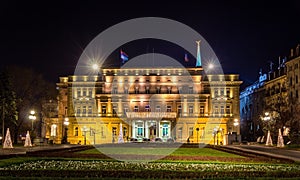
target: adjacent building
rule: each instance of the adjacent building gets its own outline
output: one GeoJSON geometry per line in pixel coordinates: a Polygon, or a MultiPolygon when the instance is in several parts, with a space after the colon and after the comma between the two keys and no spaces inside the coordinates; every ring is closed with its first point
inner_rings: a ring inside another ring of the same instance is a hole
{"type": "Polygon", "coordinates": [[[240,105],[241,122],[242,140],[255,141],[258,137],[262,137],[264,135],[262,129],[262,118],[266,112],[274,112],[277,119],[275,127],[283,129],[283,135],[287,136],[290,128],[290,120],[293,109],[293,105],[299,103],[299,74],[299,65],[300,61],[299,50],[299,45],[295,49],[291,49],[288,61],[287,58],[280,59],[279,57],[278,67],[274,68],[272,62],[270,65],[270,71],[266,74],[260,73],[259,81],[256,82],[241,91],[240,97],[241,107],[240,105]]]}

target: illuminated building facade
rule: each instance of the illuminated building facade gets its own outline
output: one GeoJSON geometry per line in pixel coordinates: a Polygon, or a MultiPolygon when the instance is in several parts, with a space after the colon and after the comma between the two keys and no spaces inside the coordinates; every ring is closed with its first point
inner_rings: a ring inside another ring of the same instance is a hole
{"type": "Polygon", "coordinates": [[[153,69],[147,68],[132,69],[110,68],[102,68],[98,76],[76,76],[60,77],[60,82],[56,83],[59,90],[58,113],[58,118],[54,119],[47,133],[50,139],[55,143],[61,143],[64,137],[67,136],[67,141],[72,144],[88,144],[117,143],[120,135],[125,142],[130,140],[139,141],[168,141],[202,143],[228,144],[228,134],[235,132],[240,135],[239,125],[234,126],[234,119],[239,119],[239,87],[241,83],[238,75],[204,75],[202,67],[196,67],[194,68],[157,68],[153,69]],[[67,118],[68,125],[64,124],[67,118]]]}
{"type": "Polygon", "coordinates": [[[59,92],[58,99],[58,116],[47,122],[50,126],[46,133],[49,139],[55,143],[67,142],[73,144],[91,144],[114,143],[132,141],[142,141],[183,142],[213,144],[228,144],[233,142],[232,134],[235,134],[235,141],[239,140],[240,131],[239,90],[241,82],[238,74],[205,74],[202,67],[200,51],[200,41],[198,41],[196,67],[188,68],[182,67],[147,67],[97,68],[97,75],[73,75],[66,77],[60,77],[57,87],[59,92]]]}

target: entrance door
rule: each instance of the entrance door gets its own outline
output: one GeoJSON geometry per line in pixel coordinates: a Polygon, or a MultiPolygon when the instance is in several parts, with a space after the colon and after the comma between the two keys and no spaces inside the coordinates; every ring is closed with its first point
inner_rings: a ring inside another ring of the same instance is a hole
{"type": "Polygon", "coordinates": [[[161,136],[163,140],[164,141],[165,141],[169,138],[171,137],[170,134],[170,122],[166,121],[167,122],[162,122],[161,125],[161,136]]]}
{"type": "Polygon", "coordinates": [[[154,140],[155,139],[157,135],[156,128],[156,122],[154,121],[150,121],[149,123],[148,121],[149,133],[149,138],[150,140],[154,140]]]}

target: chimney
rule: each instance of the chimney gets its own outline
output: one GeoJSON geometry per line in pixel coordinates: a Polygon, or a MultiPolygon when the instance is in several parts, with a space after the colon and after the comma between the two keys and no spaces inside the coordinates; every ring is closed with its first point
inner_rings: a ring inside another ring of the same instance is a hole
{"type": "Polygon", "coordinates": [[[293,50],[292,48],[290,52],[290,56],[292,59],[294,55],[293,50]]]}
{"type": "Polygon", "coordinates": [[[296,48],[296,56],[299,56],[299,49],[300,45],[298,44],[296,48]]]}

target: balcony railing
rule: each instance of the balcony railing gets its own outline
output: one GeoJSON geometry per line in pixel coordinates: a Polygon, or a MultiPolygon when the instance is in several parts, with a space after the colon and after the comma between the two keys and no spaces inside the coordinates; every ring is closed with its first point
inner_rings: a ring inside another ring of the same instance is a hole
{"type": "Polygon", "coordinates": [[[127,112],[126,114],[128,118],[176,118],[177,114],[176,112],[127,112]]]}

